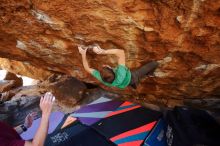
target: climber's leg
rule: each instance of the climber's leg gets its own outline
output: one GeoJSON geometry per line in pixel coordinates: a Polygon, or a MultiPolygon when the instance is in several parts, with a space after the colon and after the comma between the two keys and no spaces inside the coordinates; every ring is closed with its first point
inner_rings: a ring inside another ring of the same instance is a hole
{"type": "Polygon", "coordinates": [[[132,88],[136,89],[137,88],[138,80],[137,76],[135,71],[131,71],[131,80],[129,84],[132,88]]]}
{"type": "Polygon", "coordinates": [[[130,85],[133,86],[137,86],[141,79],[145,77],[149,74],[150,74],[155,71],[155,70],[158,66],[159,65],[158,62],[154,61],[152,61],[148,63],[137,69],[133,71],[131,71],[131,80],[130,85]]]}

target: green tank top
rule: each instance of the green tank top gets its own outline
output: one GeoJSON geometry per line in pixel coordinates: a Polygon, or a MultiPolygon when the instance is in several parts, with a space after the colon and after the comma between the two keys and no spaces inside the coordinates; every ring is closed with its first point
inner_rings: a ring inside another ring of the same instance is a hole
{"type": "Polygon", "coordinates": [[[109,87],[116,87],[122,89],[123,89],[129,85],[131,78],[131,74],[130,70],[125,66],[123,65],[119,65],[114,69],[115,77],[115,78],[113,82],[112,83],[108,83],[103,81],[99,71],[95,70],[92,73],[92,75],[105,85],[109,87]]]}

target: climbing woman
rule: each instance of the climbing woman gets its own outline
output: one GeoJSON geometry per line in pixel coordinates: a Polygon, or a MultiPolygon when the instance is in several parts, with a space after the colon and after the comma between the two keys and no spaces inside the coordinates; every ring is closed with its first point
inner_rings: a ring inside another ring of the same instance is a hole
{"type": "Polygon", "coordinates": [[[117,56],[118,60],[118,64],[116,68],[111,68],[111,67],[107,65],[103,65],[102,70],[99,71],[95,69],[89,67],[88,62],[86,58],[86,53],[89,47],[86,47],[78,46],[79,52],[80,52],[82,56],[82,60],[84,68],[87,72],[93,75],[94,77],[105,85],[109,87],[116,87],[122,89],[123,89],[130,85],[132,87],[136,89],[137,86],[141,79],[152,73],[158,66],[158,62],[154,61],[152,61],[144,65],[139,68],[132,71],[125,65],[125,54],[124,50],[118,49],[110,49],[106,50],[102,49],[97,45],[96,45],[91,48],[89,48],[93,50],[96,54],[107,55],[112,54],[117,56]]]}

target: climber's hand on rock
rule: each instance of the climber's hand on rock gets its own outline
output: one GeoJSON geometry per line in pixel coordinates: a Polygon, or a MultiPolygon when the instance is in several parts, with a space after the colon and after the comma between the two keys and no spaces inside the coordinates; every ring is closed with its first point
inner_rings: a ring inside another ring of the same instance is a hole
{"type": "Polygon", "coordinates": [[[104,50],[98,46],[94,46],[93,48],[93,52],[95,52],[97,54],[104,54],[102,53],[106,50],[104,50]]]}
{"type": "Polygon", "coordinates": [[[51,113],[53,104],[55,100],[55,96],[52,95],[52,93],[48,92],[43,96],[41,98],[40,103],[40,107],[42,111],[42,116],[44,116],[49,117],[51,113]]]}
{"type": "Polygon", "coordinates": [[[87,51],[88,48],[83,49],[83,47],[82,46],[78,46],[79,53],[82,55],[85,55],[87,51]]]}

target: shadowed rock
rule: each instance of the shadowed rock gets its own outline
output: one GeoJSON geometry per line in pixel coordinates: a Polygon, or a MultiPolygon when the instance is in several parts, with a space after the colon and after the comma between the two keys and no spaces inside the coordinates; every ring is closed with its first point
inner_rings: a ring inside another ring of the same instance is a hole
{"type": "Polygon", "coordinates": [[[0,121],[3,121],[11,125],[12,126],[16,126],[23,123],[25,118],[27,115],[28,114],[34,111],[38,113],[38,117],[40,115],[39,104],[40,98],[38,97],[22,97],[22,98],[15,100],[8,101],[1,104],[0,105],[0,121]]]}
{"type": "Polygon", "coordinates": [[[16,77],[18,76],[12,73],[8,72],[7,72],[5,77],[4,80],[14,80],[15,82],[14,88],[21,87],[23,84],[23,79],[20,77],[16,77]]]}
{"type": "Polygon", "coordinates": [[[15,81],[11,80],[0,80],[0,92],[3,92],[8,91],[14,88],[16,84],[15,85],[15,81]]]}

